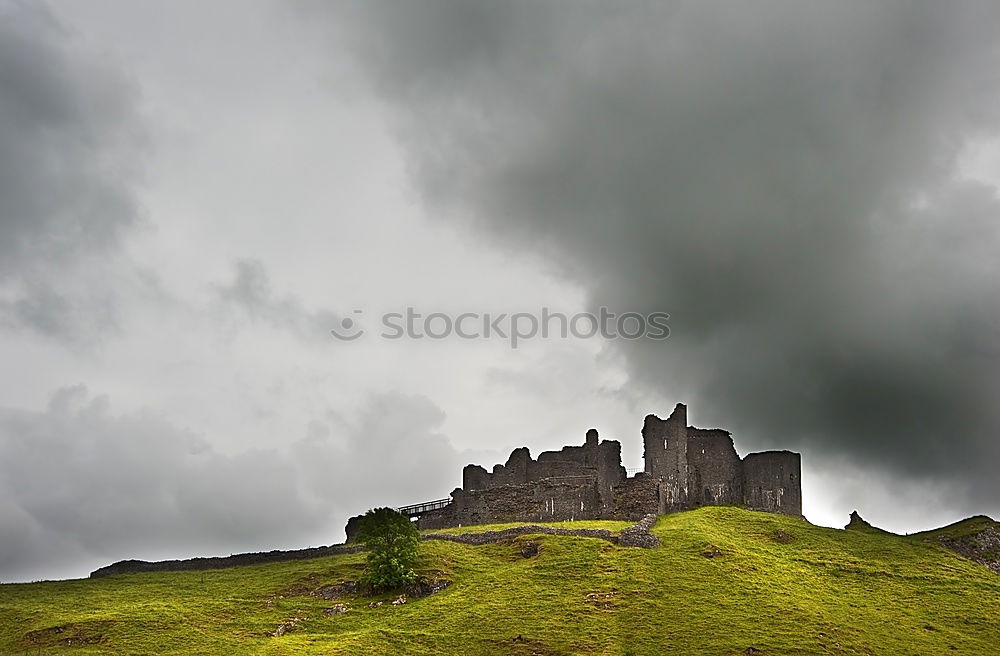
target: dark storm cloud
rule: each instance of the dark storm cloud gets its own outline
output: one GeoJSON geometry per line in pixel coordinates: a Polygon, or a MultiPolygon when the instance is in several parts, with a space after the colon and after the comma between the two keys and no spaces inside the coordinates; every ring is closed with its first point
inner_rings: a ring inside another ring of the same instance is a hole
{"type": "Polygon", "coordinates": [[[670,311],[672,336],[668,343],[622,343],[634,380],[654,387],[666,401],[689,401],[698,424],[720,424],[737,430],[743,447],[801,447],[812,464],[841,457],[903,477],[936,478],[967,486],[968,497],[955,505],[997,511],[1000,416],[1000,271],[1000,206],[994,189],[956,179],[955,161],[967,142],[997,132],[1000,11],[991,3],[471,3],[457,2],[360,3],[331,20],[337,40],[351,42],[358,66],[392,107],[419,186],[431,204],[512,248],[539,252],[589,288],[591,302],[621,311],[670,311]]]}
{"type": "Polygon", "coordinates": [[[457,471],[460,458],[439,430],[444,414],[426,398],[389,393],[372,397],[351,423],[331,417],[313,421],[308,435],[293,443],[290,453],[256,450],[227,455],[214,449],[204,438],[149,413],[114,415],[106,397],[91,398],[83,387],[61,389],[42,412],[0,409],[0,524],[3,528],[0,556],[0,580],[23,580],[35,577],[85,575],[88,570],[121,558],[160,558],[342,542],[345,519],[375,503],[399,505],[440,495],[439,481],[426,472],[457,471]]]}
{"type": "Polygon", "coordinates": [[[80,294],[61,280],[59,275],[85,258],[105,256],[115,248],[123,230],[136,222],[137,211],[132,191],[140,141],[134,89],[115,67],[76,41],[41,4],[0,1],[0,282],[5,283],[6,297],[0,305],[0,324],[31,329],[50,337],[76,341],[85,329],[95,333],[112,325],[107,315],[112,299],[106,293],[94,304],[94,293],[80,294]]]}

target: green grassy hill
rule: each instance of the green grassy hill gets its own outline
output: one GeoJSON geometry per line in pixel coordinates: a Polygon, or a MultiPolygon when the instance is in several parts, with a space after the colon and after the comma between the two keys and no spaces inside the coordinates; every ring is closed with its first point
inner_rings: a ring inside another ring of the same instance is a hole
{"type": "MultiPolygon", "coordinates": [[[[430,540],[421,543],[421,570],[454,582],[432,596],[369,608],[370,598],[340,598],[350,609],[345,615],[323,615],[335,603],[309,594],[321,586],[359,578],[363,554],[202,572],[151,573],[85,580],[0,586],[0,654],[217,654],[221,655],[368,654],[652,654],[774,655],[783,654],[1000,654],[1000,576],[931,542],[875,532],[820,528],[796,519],[729,508],[707,508],[662,518],[653,529],[663,545],[651,550],[619,547],[598,539],[543,535],[518,537],[512,544],[476,546],[430,540]],[[285,636],[271,636],[279,624],[299,617],[285,636]],[[539,544],[537,556],[525,557],[521,550],[526,540],[539,544]]],[[[606,528],[620,531],[622,523],[608,522],[606,528]]]]}

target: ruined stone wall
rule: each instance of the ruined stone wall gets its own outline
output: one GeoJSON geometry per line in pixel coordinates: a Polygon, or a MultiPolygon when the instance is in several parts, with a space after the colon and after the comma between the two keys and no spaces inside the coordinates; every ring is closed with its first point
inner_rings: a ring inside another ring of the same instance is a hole
{"type": "Polygon", "coordinates": [[[480,465],[470,464],[463,468],[463,480],[462,489],[471,490],[484,489],[488,487],[491,479],[488,471],[480,465]]]}
{"type": "Polygon", "coordinates": [[[545,522],[585,519],[599,519],[605,514],[598,491],[596,475],[575,477],[553,478],[480,490],[454,490],[452,503],[444,509],[424,514],[417,522],[420,529],[437,528],[495,523],[536,521],[545,522]]]}
{"type": "Polygon", "coordinates": [[[550,463],[557,462],[572,463],[579,466],[593,467],[596,463],[597,444],[592,445],[578,446],[566,446],[558,451],[547,451],[539,454],[536,464],[543,466],[550,463]]]}
{"type": "Polygon", "coordinates": [[[529,470],[533,462],[531,458],[529,448],[521,447],[512,451],[505,465],[495,465],[492,474],[488,475],[485,488],[491,488],[505,485],[525,483],[530,480],[529,470]]]}
{"type": "Polygon", "coordinates": [[[637,521],[648,514],[659,514],[659,493],[658,489],[659,481],[649,474],[641,473],[626,479],[614,487],[614,512],[607,517],[615,519],[637,521]]]}
{"type": "Polygon", "coordinates": [[[801,459],[800,454],[788,451],[768,451],[749,454],[743,459],[743,478],[744,502],[750,509],[801,516],[801,459]]]}
{"type": "Polygon", "coordinates": [[[732,438],[727,430],[715,429],[707,430],[688,426],[688,478],[689,500],[692,507],[707,505],[733,505],[744,503],[742,462],[735,449],[732,438]]]}
{"type": "Polygon", "coordinates": [[[537,481],[547,478],[573,476],[597,476],[597,470],[596,466],[588,466],[576,462],[559,460],[544,461],[532,462],[529,471],[529,475],[525,482],[530,481],[537,481]]]}
{"type": "MultiPolygon", "coordinates": [[[[600,443],[597,453],[597,479],[598,495],[602,505],[602,509],[606,516],[610,516],[615,511],[615,499],[614,488],[621,483],[626,480],[627,474],[621,463],[621,445],[618,441],[606,440],[600,443]]],[[[596,440],[596,430],[594,436],[596,440]]]]}
{"type": "Polygon", "coordinates": [[[663,420],[653,415],[648,415],[645,419],[642,431],[644,447],[645,472],[660,481],[660,512],[662,513],[689,508],[688,489],[688,443],[686,406],[678,403],[667,420],[663,420]]]}
{"type": "Polygon", "coordinates": [[[655,415],[650,414],[645,417],[641,433],[643,440],[643,450],[644,472],[649,475],[659,477],[668,468],[666,464],[666,445],[667,433],[666,422],[655,415]]]}
{"type": "Polygon", "coordinates": [[[618,454],[615,466],[620,466],[620,445],[616,441],[617,448],[604,446],[609,441],[599,444],[597,430],[589,429],[584,446],[567,446],[558,451],[541,452],[536,460],[532,458],[527,447],[514,449],[504,465],[494,465],[492,473],[477,465],[467,465],[463,471],[463,489],[467,491],[489,489],[541,480],[546,478],[572,476],[597,476],[602,469],[609,478],[617,480],[617,476],[605,462],[609,455],[618,454]]]}

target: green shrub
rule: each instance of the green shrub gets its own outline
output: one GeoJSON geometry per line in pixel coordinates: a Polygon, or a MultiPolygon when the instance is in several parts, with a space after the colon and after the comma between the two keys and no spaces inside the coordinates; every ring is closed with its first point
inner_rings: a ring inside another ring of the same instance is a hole
{"type": "Polygon", "coordinates": [[[357,537],[368,549],[366,556],[367,568],[363,579],[376,591],[383,591],[395,588],[415,581],[417,577],[413,567],[417,557],[419,541],[419,533],[408,517],[390,508],[379,508],[370,510],[360,519],[357,537]]]}

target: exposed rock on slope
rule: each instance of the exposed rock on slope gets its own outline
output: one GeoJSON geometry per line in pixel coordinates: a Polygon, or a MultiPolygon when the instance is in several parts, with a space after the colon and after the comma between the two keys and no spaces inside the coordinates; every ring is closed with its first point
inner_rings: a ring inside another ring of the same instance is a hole
{"type": "Polygon", "coordinates": [[[1000,523],[986,516],[975,516],[937,530],[916,534],[912,537],[919,537],[925,542],[935,542],[962,556],[989,568],[996,573],[1000,573],[1000,523]]]}

